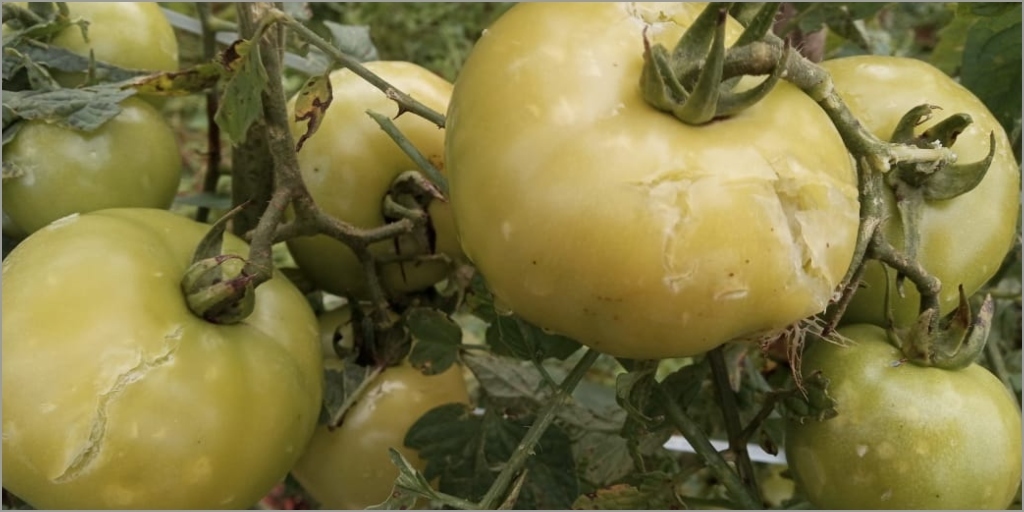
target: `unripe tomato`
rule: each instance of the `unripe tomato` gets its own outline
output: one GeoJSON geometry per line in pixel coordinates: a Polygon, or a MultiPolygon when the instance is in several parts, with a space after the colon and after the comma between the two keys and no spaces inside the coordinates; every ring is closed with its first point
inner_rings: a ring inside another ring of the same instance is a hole
{"type": "MultiPolygon", "coordinates": [[[[303,295],[281,274],[257,287],[254,312],[239,325],[213,325],[189,312],[179,286],[197,243],[210,227],[159,209],[114,209],[64,218],[27,237],[3,262],[2,299],[2,377],[3,487],[38,508],[213,509],[250,507],[286,475],[311,437],[321,407],[322,365],[315,316],[303,295]]],[[[239,238],[225,239],[227,253],[246,255],[249,249],[239,238]]]]}
{"type": "Polygon", "coordinates": [[[2,190],[3,210],[19,228],[30,233],[57,219],[73,213],[84,213],[107,208],[126,207],[169,208],[176,194],[181,176],[181,161],[174,132],[153,106],[139,99],[130,98],[121,103],[121,112],[94,131],[83,132],[38,120],[26,121],[13,140],[4,147],[3,161],[18,167],[25,175],[4,182],[2,190]]]}
{"type": "Polygon", "coordinates": [[[389,496],[399,472],[390,459],[387,448],[396,448],[417,470],[423,470],[425,463],[414,450],[404,446],[404,439],[409,428],[430,409],[449,403],[470,403],[460,367],[454,366],[436,376],[427,376],[407,363],[385,369],[367,389],[347,413],[341,426],[331,432],[324,425],[318,427],[303,456],[292,470],[292,474],[307,491],[326,509],[361,509],[384,502],[389,496]]]}
{"type": "MultiPolygon", "coordinates": [[[[78,27],[73,25],[53,38],[52,44],[87,57],[91,48],[96,60],[127,69],[154,71],[177,71],[179,66],[179,54],[177,41],[172,27],[155,2],[68,2],[71,18],[82,18],[88,21],[88,42],[84,39],[78,27]]],[[[82,74],[58,73],[56,77],[65,87],[75,86],[85,78],[82,74]]]]}
{"type": "MultiPolygon", "coordinates": [[[[366,112],[370,110],[393,118],[398,112],[397,104],[376,88],[345,68],[330,74],[333,91],[333,99],[316,133],[305,142],[298,155],[303,178],[314,200],[323,211],[358,227],[371,228],[383,225],[382,201],[398,174],[418,168],[366,112]]],[[[355,254],[344,244],[324,235],[289,239],[288,247],[297,264],[318,287],[338,295],[354,294],[360,296],[366,294],[365,275],[355,254]]],[[[397,61],[364,62],[367,68],[425,105],[441,112],[447,107],[452,85],[426,69],[412,63],[397,61]]],[[[443,279],[451,267],[443,261],[410,261],[382,265],[383,284],[387,290],[400,293],[424,289],[443,279]]],[[[417,116],[406,114],[393,121],[401,131],[423,155],[443,171],[443,152],[444,130],[417,116]]],[[[448,204],[434,200],[428,209],[435,237],[434,246],[425,250],[458,259],[460,253],[448,204]]],[[[379,242],[371,248],[379,256],[393,256],[398,252],[406,254],[416,250],[417,242],[409,237],[401,237],[397,251],[393,240],[379,242]]],[[[291,115],[293,135],[298,137],[306,131],[306,123],[291,115]]],[[[289,103],[289,112],[294,113],[295,97],[289,103]]]]}
{"type": "MultiPolygon", "coordinates": [[[[647,104],[639,87],[644,51],[644,35],[671,48],[704,6],[699,4],[567,3],[521,3],[505,13],[479,40],[457,78],[447,118],[446,161],[450,178],[451,202],[462,247],[492,288],[498,303],[538,326],[563,334],[610,355],[634,358],[680,357],[701,353],[731,339],[778,329],[824,309],[850,263],[859,218],[855,171],[837,131],[817,104],[788,83],[781,83],[759,103],[737,115],[701,126],[689,126],[647,104]]],[[[731,19],[726,27],[730,42],[742,29],[731,19]]],[[[740,88],[761,82],[746,78],[740,88]]]]}
{"type": "MultiPolygon", "coordinates": [[[[957,154],[959,164],[983,160],[989,151],[989,134],[994,132],[996,148],[994,159],[983,181],[971,191],[949,200],[927,202],[919,224],[920,241],[918,259],[925,269],[941,281],[940,310],[944,314],[955,308],[959,300],[958,285],[963,285],[966,294],[972,295],[997,271],[1015,239],[1020,201],[1020,173],[1007,135],[997,120],[977,97],[940,70],[921,60],[883,56],[859,56],[826,61],[821,64],[832,76],[837,91],[853,113],[867,129],[882,139],[888,140],[902,116],[918,105],[931,104],[942,108],[914,132],[919,133],[955,113],[968,113],[974,122],[959,135],[952,148],[957,154]]],[[[885,306],[886,280],[881,263],[871,260],[866,269],[863,288],[858,291],[846,312],[844,322],[882,325],[886,320],[885,306]]],[[[918,317],[920,296],[908,279],[905,298],[900,298],[895,289],[895,271],[888,272],[894,318],[898,325],[909,325],[918,317]]],[[[884,197],[889,218],[886,231],[887,238],[899,248],[903,247],[903,227],[891,190],[887,189],[884,197]]]]}
{"type": "Polygon", "coordinates": [[[805,376],[820,370],[829,381],[828,392],[837,402],[838,416],[824,421],[788,422],[784,447],[789,465],[799,487],[814,506],[824,509],[985,509],[1006,508],[1014,498],[1021,479],[1021,414],[1014,397],[995,376],[976,364],[957,371],[922,367],[902,361],[902,354],[888,343],[883,328],[860,323],[842,328],[838,332],[853,342],[848,347],[822,341],[809,346],[803,355],[802,370],[805,376]]]}

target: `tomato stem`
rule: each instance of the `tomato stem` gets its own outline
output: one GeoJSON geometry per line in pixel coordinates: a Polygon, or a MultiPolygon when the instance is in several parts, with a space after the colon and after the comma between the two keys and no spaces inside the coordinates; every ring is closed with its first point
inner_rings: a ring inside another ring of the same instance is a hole
{"type": "Polygon", "coordinates": [[[734,392],[730,384],[729,374],[724,355],[724,346],[719,346],[709,352],[707,356],[711,369],[714,392],[721,409],[729,441],[729,450],[736,455],[736,466],[740,477],[746,485],[747,490],[754,499],[761,501],[760,494],[753,466],[747,448],[747,440],[743,438],[743,429],[739,415],[739,410],[734,392]]]}
{"type": "Polygon", "coordinates": [[[664,399],[664,406],[669,418],[695,450],[704,460],[709,468],[721,481],[729,493],[743,509],[754,510],[762,509],[763,505],[759,501],[750,491],[736,472],[732,470],[728,463],[712,444],[700,427],[676,402],[670,391],[663,384],[656,387],[664,399]]]}
{"type": "Polygon", "coordinates": [[[382,91],[399,105],[399,115],[405,112],[409,112],[419,116],[433,123],[439,128],[445,128],[445,116],[409,96],[369,70],[353,57],[346,54],[295,19],[280,10],[275,9],[270,12],[276,21],[293,31],[302,39],[323,52],[341,66],[348,69],[382,91]]]}

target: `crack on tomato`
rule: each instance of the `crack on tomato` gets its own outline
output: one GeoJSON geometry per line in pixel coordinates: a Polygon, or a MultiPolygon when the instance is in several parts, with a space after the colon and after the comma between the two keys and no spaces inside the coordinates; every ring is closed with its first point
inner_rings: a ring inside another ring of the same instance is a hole
{"type": "Polygon", "coordinates": [[[149,359],[143,357],[142,351],[138,352],[139,361],[136,365],[119,375],[109,390],[99,396],[91,431],[83,446],[74,457],[61,474],[51,480],[56,483],[62,483],[74,480],[87,469],[100,454],[107,432],[108,409],[111,403],[119,396],[132,384],[141,380],[151,371],[166,364],[170,363],[179,347],[183,328],[179,326],[176,330],[164,337],[168,344],[165,351],[149,359]]]}

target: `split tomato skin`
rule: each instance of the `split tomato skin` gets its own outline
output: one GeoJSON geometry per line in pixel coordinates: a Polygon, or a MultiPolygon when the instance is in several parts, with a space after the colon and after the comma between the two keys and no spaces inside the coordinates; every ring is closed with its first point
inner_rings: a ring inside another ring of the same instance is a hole
{"type": "MultiPolygon", "coordinates": [[[[179,285],[198,243],[210,227],[161,209],[112,209],[62,218],[26,238],[3,261],[2,299],[3,487],[37,508],[104,509],[214,509],[251,507],[286,475],[311,438],[321,408],[323,366],[316,318],[304,296],[281,273],[257,287],[254,312],[238,325],[215,325],[189,311],[179,285]]],[[[225,253],[246,256],[249,247],[235,236],[225,238],[225,253]]]]}
{"type": "MultiPolygon", "coordinates": [[[[852,259],[859,212],[855,170],[840,136],[819,106],[795,87],[782,82],[760,102],[732,117],[693,127],[647,104],[640,90],[645,36],[671,48],[704,7],[699,4],[628,3],[523,3],[506,12],[478,41],[457,78],[448,112],[445,154],[451,189],[451,203],[462,248],[493,290],[497,304],[533,323],[611,355],[639,359],[693,356],[736,338],[755,337],[780,329],[825,309],[852,259]]],[[[733,42],[742,29],[729,19],[726,38],[733,42]]],[[[752,87],[764,78],[745,79],[739,87],[752,87]]]]}
{"type": "Polygon", "coordinates": [[[816,508],[834,509],[1005,509],[1014,499],[1021,480],[1021,413],[1015,398],[995,376],[977,363],[958,371],[923,367],[905,361],[897,349],[888,343],[884,329],[866,323],[842,327],[838,334],[851,341],[845,346],[819,340],[804,351],[801,370],[805,376],[819,371],[829,380],[828,391],[837,402],[838,416],[824,421],[787,422],[785,442],[786,458],[800,490],[816,508]]]}

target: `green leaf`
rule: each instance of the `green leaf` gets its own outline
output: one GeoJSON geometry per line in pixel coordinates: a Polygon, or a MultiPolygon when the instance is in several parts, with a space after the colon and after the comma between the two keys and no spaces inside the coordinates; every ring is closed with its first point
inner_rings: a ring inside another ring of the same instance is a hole
{"type": "Polygon", "coordinates": [[[507,316],[497,315],[486,332],[486,340],[496,354],[505,355],[522,359],[541,361],[547,358],[554,358],[563,360],[577,351],[580,347],[579,343],[567,337],[547,332],[529,323],[517,316],[507,316]]]}
{"type": "Polygon", "coordinates": [[[342,367],[331,367],[325,368],[323,376],[324,380],[324,390],[322,398],[322,406],[319,419],[319,423],[324,425],[329,424],[330,420],[335,417],[363,381],[370,376],[372,369],[358,365],[351,361],[346,361],[342,367]]]}
{"type": "MultiPolygon", "coordinates": [[[[66,49],[48,45],[35,40],[26,40],[4,46],[4,56],[2,68],[3,80],[12,80],[15,74],[25,69],[28,61],[53,69],[66,72],[83,72],[89,69],[89,58],[72,52],[66,49]]],[[[147,74],[145,70],[131,70],[98,61],[94,61],[94,69],[95,77],[98,82],[121,82],[139,76],[147,74]]]]}
{"type": "Polygon", "coordinates": [[[330,32],[332,36],[332,43],[344,53],[355,58],[361,62],[379,60],[379,55],[370,35],[370,27],[363,25],[345,25],[325,20],[324,25],[330,32]]]}
{"type": "Polygon", "coordinates": [[[399,469],[399,475],[387,500],[380,504],[366,508],[372,510],[407,510],[413,508],[419,496],[424,495],[434,495],[429,481],[409,463],[399,451],[389,447],[388,452],[393,464],[399,469]]]}
{"type": "MultiPolygon", "coordinates": [[[[533,418],[507,418],[489,410],[481,417],[472,415],[466,405],[450,404],[430,410],[411,427],[405,439],[406,446],[418,450],[421,457],[427,461],[423,474],[428,481],[439,477],[439,491],[459,496],[475,501],[482,498],[505,462],[510,458],[532,422],[533,418]]],[[[579,492],[569,437],[556,425],[552,425],[545,432],[524,467],[527,473],[525,482],[515,505],[515,509],[567,509],[579,492]]]]}
{"type": "Polygon", "coordinates": [[[682,503],[676,498],[677,482],[669,475],[662,473],[651,473],[643,475],[641,483],[637,486],[626,483],[614,485],[581,496],[573,503],[572,508],[576,510],[668,510],[684,508],[682,503]]]}
{"type": "Polygon", "coordinates": [[[42,120],[82,131],[93,131],[121,112],[120,102],[134,94],[133,90],[125,90],[114,84],[104,84],[78,89],[60,89],[49,91],[4,91],[3,99],[5,124],[9,119],[18,118],[29,120],[42,120]]]}
{"type": "Polygon", "coordinates": [[[227,210],[231,208],[232,204],[232,198],[228,195],[220,194],[204,191],[189,193],[177,196],[174,201],[175,204],[203,207],[211,209],[227,210]]]}
{"type": "Polygon", "coordinates": [[[963,57],[963,52],[968,33],[971,27],[977,20],[975,16],[961,12],[958,12],[949,23],[944,26],[938,33],[936,46],[928,57],[929,62],[949,75],[956,76],[959,72],[963,57]]]}
{"type": "Polygon", "coordinates": [[[805,33],[810,33],[827,27],[830,31],[854,43],[865,50],[870,49],[870,43],[861,25],[856,21],[867,19],[872,17],[890,3],[817,3],[791,3],[797,11],[797,15],[781,32],[786,33],[796,28],[805,33]]]}
{"type": "Polygon", "coordinates": [[[416,342],[413,347],[409,357],[410,364],[427,375],[434,375],[444,372],[456,361],[462,337],[462,329],[443,312],[434,309],[418,307],[408,311],[405,318],[406,324],[416,342]]]}
{"type": "Polygon", "coordinates": [[[261,96],[268,82],[268,77],[260,56],[259,46],[245,40],[234,43],[237,52],[243,59],[240,65],[226,85],[222,100],[215,117],[217,124],[235,144],[245,141],[249,127],[262,116],[263,106],[261,96]]]}
{"type": "MultiPolygon", "coordinates": [[[[1014,3],[1012,8],[999,8],[997,14],[980,18],[969,29],[964,47],[961,71],[961,83],[981,99],[1008,133],[1012,133],[1016,121],[1020,119],[1022,104],[1021,100],[1022,78],[1021,62],[1022,12],[1020,3],[1014,3]]],[[[994,12],[998,10],[990,8],[981,12],[994,12]]]]}

